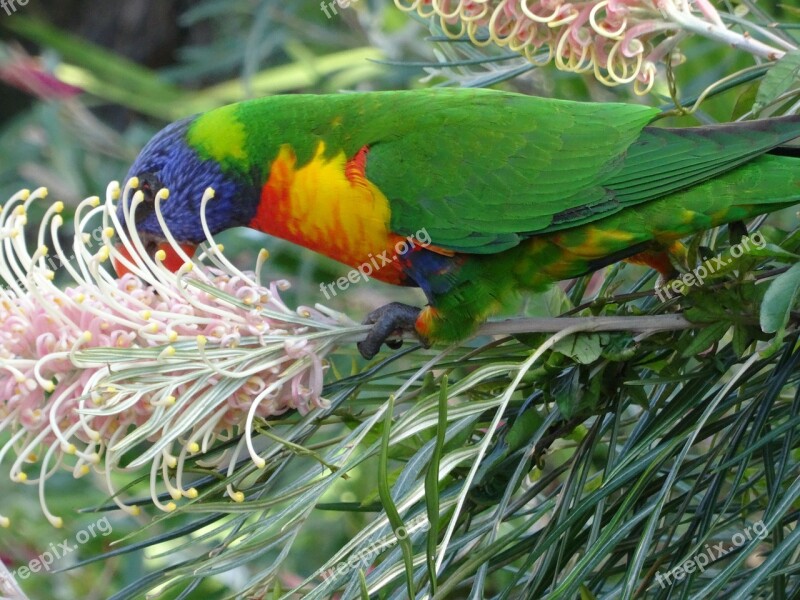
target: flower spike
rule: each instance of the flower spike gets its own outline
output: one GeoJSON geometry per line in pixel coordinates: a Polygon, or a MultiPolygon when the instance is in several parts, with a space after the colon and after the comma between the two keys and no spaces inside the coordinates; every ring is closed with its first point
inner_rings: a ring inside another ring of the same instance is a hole
{"type": "MultiPolygon", "coordinates": [[[[328,405],[321,392],[326,356],[338,343],[351,340],[365,329],[331,310],[288,309],[279,296],[289,285],[284,280],[263,285],[256,273],[240,271],[222,256],[202,217],[215,266],[194,262],[184,253],[185,264],[175,273],[147,255],[135,229],[123,226],[116,215],[116,204],[121,198],[126,224],[135,223],[134,214],[142,197],[133,178],[121,194],[118,183],[109,184],[104,202],[93,196],[78,206],[71,257],[59,241],[63,204],[56,202],[46,210],[36,236],[28,235],[27,208],[47,195],[44,189],[17,192],[0,210],[0,275],[6,286],[0,289],[0,432],[7,441],[0,448],[0,462],[11,456],[10,476],[13,481],[38,486],[42,511],[55,527],[63,522],[47,509],[46,482],[57,470],[69,470],[77,479],[94,468],[103,474],[115,503],[133,515],[139,508],[126,505],[113,489],[111,473],[149,467],[151,503],[162,511],[174,511],[181,498],[195,499],[199,492],[184,480],[185,464],[214,449],[215,442],[241,437],[232,454],[222,452],[203,457],[203,466],[232,470],[245,449],[258,466],[266,464],[251,441],[256,421],[295,409],[302,414],[328,405]],[[129,273],[117,279],[106,270],[109,258],[122,263],[129,273]],[[72,281],[61,289],[54,282],[57,269],[72,281]],[[31,253],[25,240],[36,239],[37,247],[31,253]],[[164,491],[172,499],[164,503],[158,498],[164,491]],[[88,228],[99,219],[102,223],[92,232],[88,228]]],[[[243,494],[228,485],[227,495],[235,502],[243,501],[243,494]]],[[[156,194],[155,212],[160,216],[159,202],[168,200],[167,189],[156,194]]],[[[176,253],[183,251],[166,230],[165,236],[176,253]]],[[[214,193],[210,191],[203,197],[203,209],[214,193]]],[[[259,270],[267,256],[259,254],[259,270]]]]}

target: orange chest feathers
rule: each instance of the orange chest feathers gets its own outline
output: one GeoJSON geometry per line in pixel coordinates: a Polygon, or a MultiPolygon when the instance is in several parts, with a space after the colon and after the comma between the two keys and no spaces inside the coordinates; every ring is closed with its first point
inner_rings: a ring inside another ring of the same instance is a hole
{"type": "MultiPolygon", "coordinates": [[[[323,254],[356,269],[384,251],[394,252],[394,244],[400,237],[390,233],[388,229],[391,213],[388,200],[380,190],[366,178],[365,167],[368,148],[364,148],[349,160],[343,152],[326,156],[324,143],[320,142],[312,160],[298,168],[295,152],[290,145],[283,145],[270,167],[270,176],[262,188],[259,206],[250,226],[261,231],[289,241],[323,254]]],[[[389,283],[400,283],[402,276],[396,262],[374,273],[373,277],[389,283]]]]}

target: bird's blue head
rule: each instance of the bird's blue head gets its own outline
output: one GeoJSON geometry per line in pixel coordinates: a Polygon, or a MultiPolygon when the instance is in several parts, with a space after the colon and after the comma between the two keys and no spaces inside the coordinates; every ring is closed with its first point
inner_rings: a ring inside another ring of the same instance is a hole
{"type": "MultiPolygon", "coordinates": [[[[165,187],[170,195],[159,202],[160,212],[171,234],[183,249],[191,256],[195,247],[206,239],[201,222],[201,202],[206,189],[214,189],[214,200],[207,203],[205,212],[209,229],[212,234],[234,227],[248,224],[255,213],[259,197],[253,178],[238,173],[226,172],[220,164],[212,159],[203,159],[187,141],[187,133],[196,117],[190,117],[171,124],[160,131],[145,145],[126,176],[126,183],[135,176],[138,180],[138,189],[143,193],[143,202],[136,207],[133,225],[148,254],[152,256],[160,249],[165,251],[169,257],[163,264],[176,270],[182,264],[169,244],[156,214],[156,194],[165,187]]],[[[117,215],[125,230],[127,220],[123,202],[119,202],[117,215]]]]}

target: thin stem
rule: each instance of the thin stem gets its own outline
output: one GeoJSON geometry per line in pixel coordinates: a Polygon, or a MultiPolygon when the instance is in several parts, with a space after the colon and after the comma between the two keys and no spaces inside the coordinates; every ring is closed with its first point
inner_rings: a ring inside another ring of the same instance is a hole
{"type": "Polygon", "coordinates": [[[544,332],[559,332],[567,328],[580,327],[582,331],[629,331],[652,332],[689,329],[700,326],[687,320],[681,314],[669,315],[637,316],[577,317],[525,318],[486,323],[477,333],[485,335],[510,334],[544,332]]]}
{"type": "Polygon", "coordinates": [[[742,50],[759,57],[774,61],[784,56],[785,52],[752,38],[730,30],[727,28],[698,17],[686,10],[681,10],[674,0],[662,0],[657,4],[664,14],[677,24],[686,30],[708,38],[716,40],[742,50]]]}

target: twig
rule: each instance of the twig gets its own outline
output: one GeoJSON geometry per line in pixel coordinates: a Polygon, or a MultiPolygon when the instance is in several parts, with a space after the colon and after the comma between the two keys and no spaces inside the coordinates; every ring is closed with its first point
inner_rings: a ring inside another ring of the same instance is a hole
{"type": "Polygon", "coordinates": [[[780,59],[786,52],[766,44],[755,39],[730,30],[721,21],[713,22],[697,17],[689,11],[687,3],[683,2],[679,6],[675,0],[662,0],[657,4],[664,15],[677,24],[683,29],[711,39],[725,43],[754,55],[773,61],[780,59]]]}
{"type": "Polygon", "coordinates": [[[636,316],[578,317],[531,318],[513,319],[488,323],[481,327],[478,333],[484,335],[548,332],[558,332],[570,327],[580,327],[580,331],[629,331],[652,332],[686,329],[700,327],[700,324],[692,323],[679,314],[668,315],[636,316]]]}

